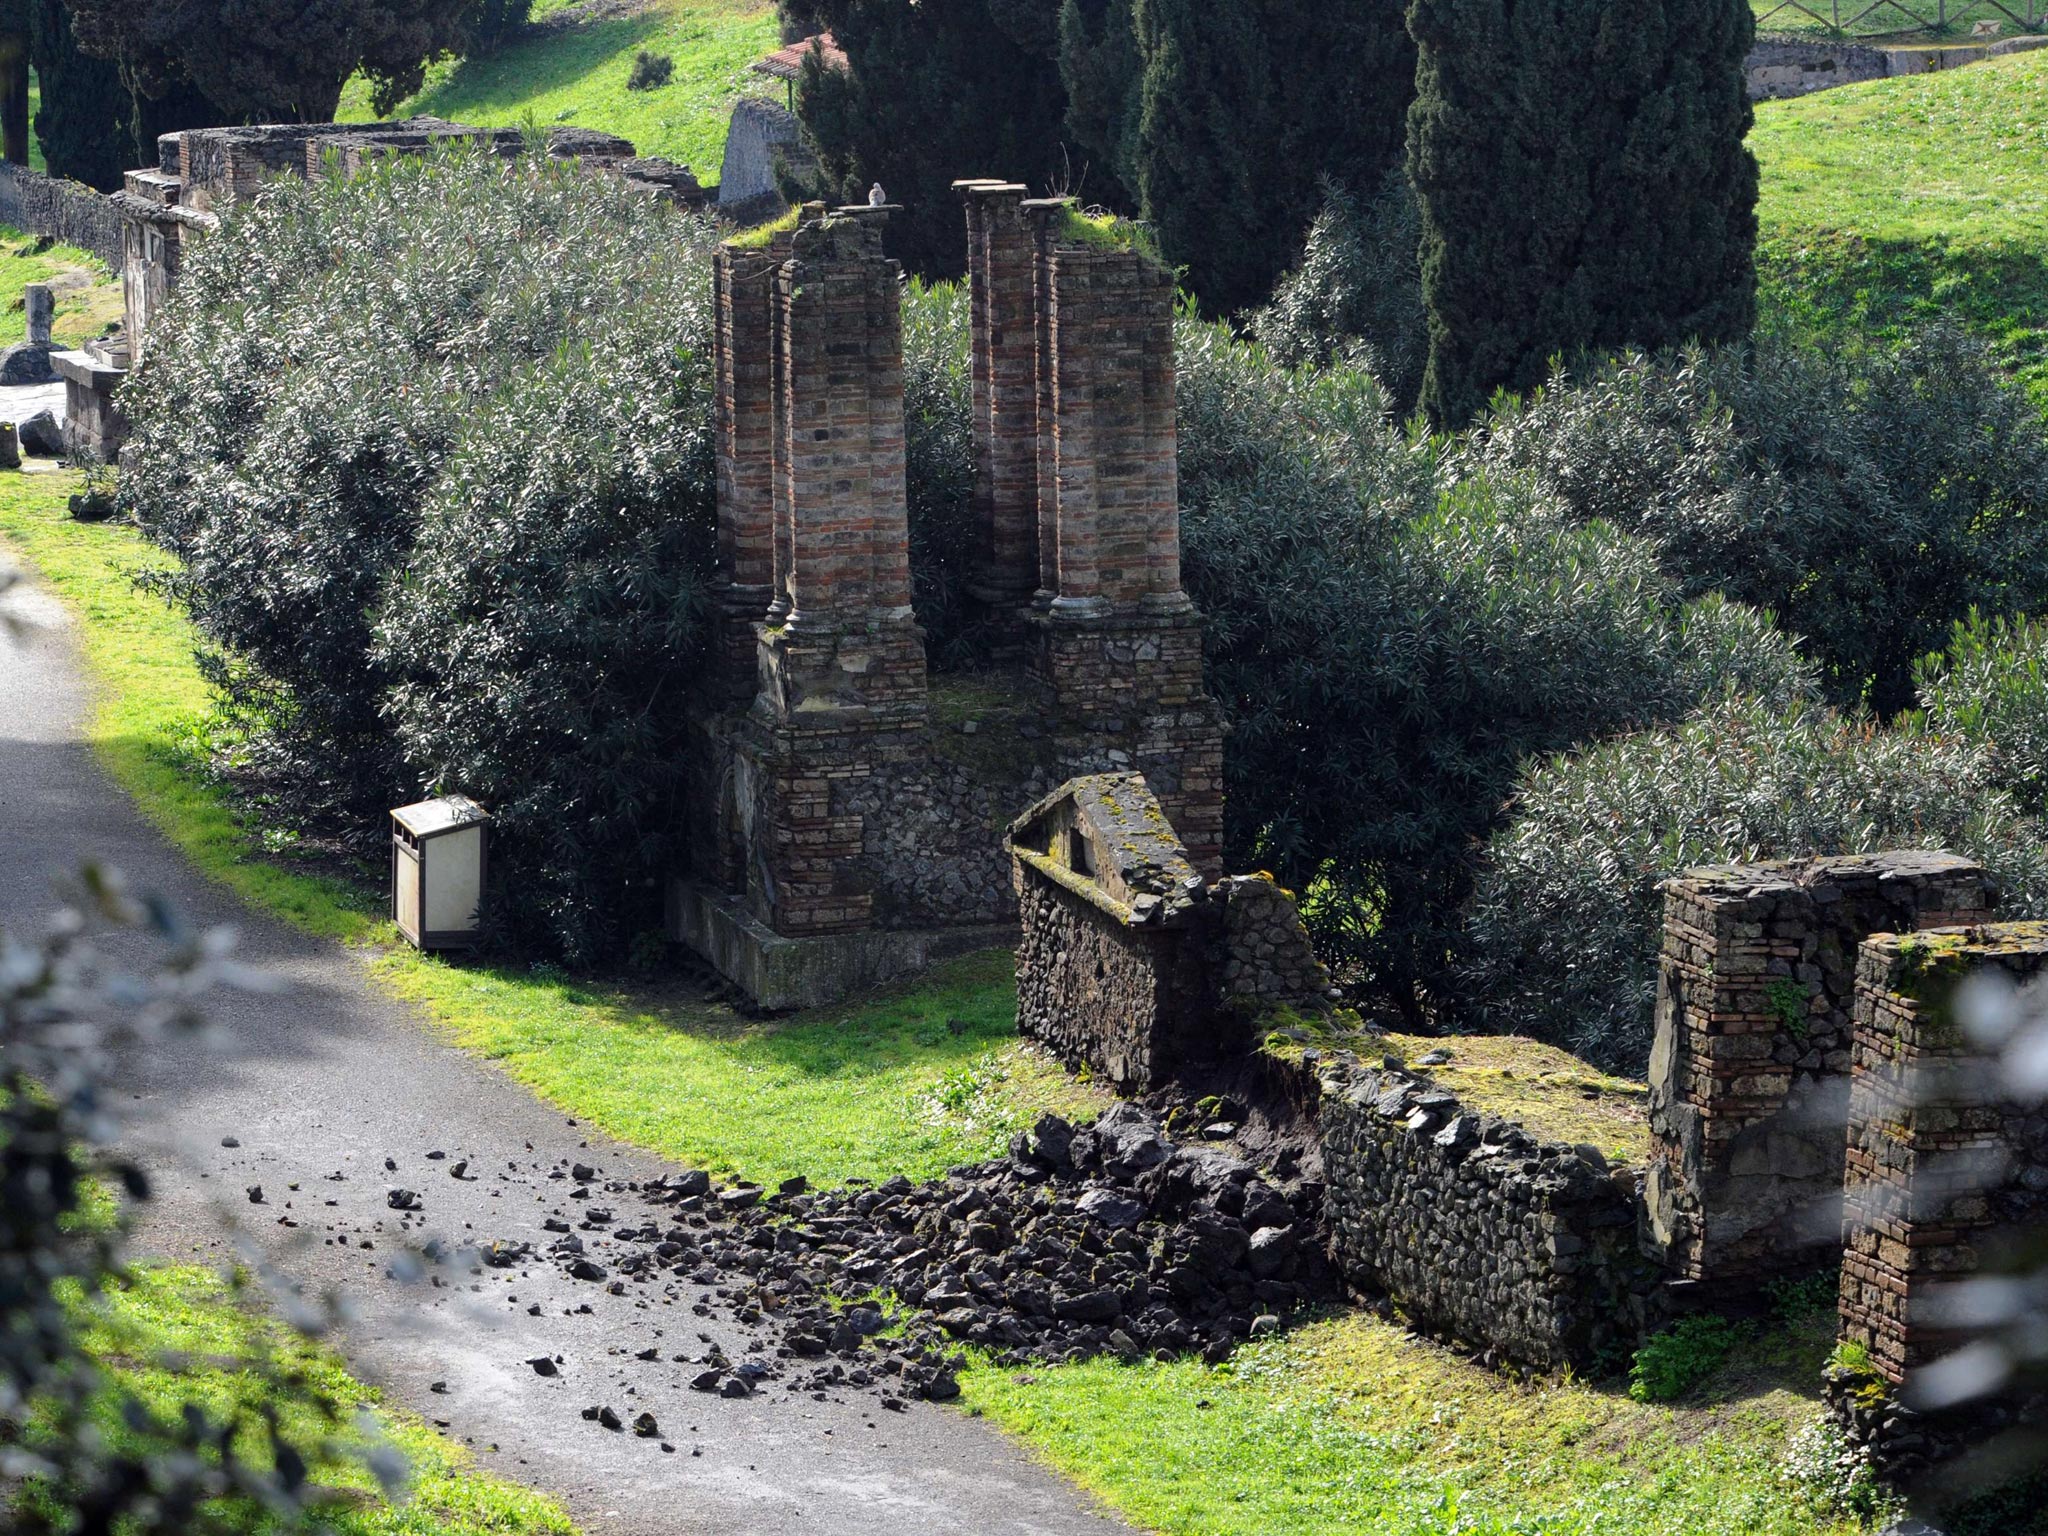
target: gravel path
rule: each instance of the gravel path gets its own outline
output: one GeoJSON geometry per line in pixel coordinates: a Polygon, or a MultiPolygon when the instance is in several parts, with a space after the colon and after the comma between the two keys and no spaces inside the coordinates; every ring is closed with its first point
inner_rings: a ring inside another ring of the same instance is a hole
{"type": "Polygon", "coordinates": [[[356,1372],[478,1450],[482,1465],[561,1497],[585,1532],[656,1536],[696,1533],[1009,1533],[1060,1536],[1128,1531],[989,1427],[957,1411],[914,1401],[897,1413],[862,1392],[823,1402],[778,1394],[728,1400],[689,1390],[695,1358],[714,1348],[740,1360],[751,1340],[727,1319],[695,1315],[692,1293],[581,1284],[545,1261],[500,1268],[446,1265],[410,1280],[392,1274],[392,1259],[435,1238],[453,1251],[472,1241],[553,1242],[546,1220],[577,1215],[560,1163],[588,1163],[606,1180],[650,1180],[681,1172],[657,1158],[610,1142],[541,1104],[514,1082],[435,1040],[420,1020],[367,985],[360,958],[254,914],[185,866],[102,773],[80,736],[85,687],[55,604],[32,587],[0,599],[46,626],[15,641],[0,633],[0,928],[31,931],[51,905],[50,879],[92,858],[124,871],[135,888],[165,893],[191,921],[239,929],[238,955],[283,980],[283,992],[217,998],[213,1041],[182,1043],[128,1064],[128,1137],[158,1186],[140,1241],[155,1256],[220,1263],[241,1248],[309,1290],[340,1289],[353,1312],[341,1345],[356,1372]],[[614,1407],[629,1427],[615,1432],[582,1416],[594,1404],[614,1407]],[[652,1413],[658,1433],[640,1437],[629,1425],[639,1413],[652,1413]],[[394,1209],[393,1188],[416,1192],[417,1210],[394,1209]],[[546,1376],[527,1362],[542,1355],[561,1364],[546,1376]]]}

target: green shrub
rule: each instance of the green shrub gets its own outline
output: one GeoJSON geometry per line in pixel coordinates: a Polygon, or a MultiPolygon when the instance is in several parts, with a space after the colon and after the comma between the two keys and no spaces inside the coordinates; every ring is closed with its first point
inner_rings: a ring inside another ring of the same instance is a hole
{"type": "Polygon", "coordinates": [[[533,0],[471,0],[468,13],[464,51],[468,56],[481,58],[494,55],[517,38],[528,24],[533,0]]]}
{"type": "Polygon", "coordinates": [[[1308,897],[1307,912],[1326,953],[1411,1019],[1449,1004],[1458,936],[1456,914],[1472,877],[1475,850],[1496,824],[1522,758],[1642,724],[1675,718],[1732,685],[1795,698],[1811,685],[1792,648],[1757,615],[1714,599],[1688,607],[1656,568],[1649,545],[1600,525],[1574,526],[1516,476],[1445,477],[1428,443],[1407,438],[1386,418],[1383,392],[1358,368],[1294,374],[1222,329],[1187,321],[1179,335],[1182,522],[1185,586],[1207,617],[1209,682],[1229,713],[1227,859],[1233,867],[1267,867],[1308,897]]]}
{"type": "Polygon", "coordinates": [[[1618,738],[1531,765],[1516,788],[1512,819],[1490,839],[1470,907],[1468,1005],[1474,1026],[1536,1035],[1617,1071],[1640,1073],[1649,1050],[1661,917],[1660,880],[1687,866],[1724,861],[1916,847],[1946,848],[1980,857],[2005,880],[2005,910],[2024,917],[2048,903],[2048,829],[2022,813],[2000,786],[1996,757],[1988,745],[1920,730],[1887,730],[1812,704],[1773,705],[1738,696],[1714,704],[1680,724],[1618,738]]]}
{"type": "Polygon", "coordinates": [[[673,77],[674,63],[671,56],[641,50],[637,54],[626,83],[627,89],[633,91],[648,91],[667,86],[673,77]]]}
{"type": "Polygon", "coordinates": [[[1683,1396],[1719,1369],[1745,1332],[1727,1318],[1709,1314],[1689,1316],[1651,1336],[1635,1354],[1631,1363],[1629,1396],[1639,1402],[1668,1402],[1683,1396]]]}
{"type": "Polygon", "coordinates": [[[405,568],[387,584],[375,625],[375,658],[392,681],[381,706],[408,766],[428,787],[466,791],[492,808],[495,885],[486,919],[497,940],[585,964],[617,956],[660,921],[659,880],[680,862],[681,762],[689,691],[703,632],[702,579],[713,542],[708,373],[676,355],[678,321],[685,335],[704,335],[710,298],[703,268],[679,265],[651,275],[667,281],[592,343],[531,365],[479,404],[436,482],[405,568]]]}
{"type": "Polygon", "coordinates": [[[1925,657],[1915,671],[1920,700],[1929,728],[1984,743],[1992,753],[1996,777],[2029,813],[2039,814],[2048,808],[2048,624],[2035,620],[1985,616],[1974,610],[1951,631],[1947,651],[1925,657]]]}
{"type": "Polygon", "coordinates": [[[1395,169],[1370,199],[1360,198],[1335,181],[1326,181],[1324,208],[1310,228],[1301,264],[1279,281],[1271,305],[1256,316],[1253,329],[1278,360],[1290,366],[1322,363],[1344,355],[1367,367],[1382,383],[1394,407],[1405,415],[1418,401],[1428,339],[1418,260],[1419,213],[1404,171],[1395,169]]]}
{"type": "MultiPolygon", "coordinates": [[[[501,869],[520,884],[524,817],[576,797],[560,773],[587,772],[586,791],[608,816],[645,783],[666,743],[656,722],[628,729],[626,696],[644,644],[671,661],[689,652],[688,588],[700,567],[712,472],[702,445],[709,324],[705,297],[711,226],[562,163],[501,161],[461,149],[384,163],[354,180],[278,181],[230,212],[219,234],[197,246],[125,396],[136,425],[120,477],[123,503],[183,567],[167,584],[218,651],[212,666],[276,815],[374,846],[393,798],[477,772],[515,808],[501,869]],[[600,731],[626,755],[599,766],[587,752],[558,767],[519,761],[551,699],[567,710],[560,727],[600,731]],[[589,635],[568,637],[551,626],[595,614],[589,635]]],[[[646,800],[646,827],[589,829],[615,882],[642,881],[661,846],[668,801],[646,800]]],[[[589,892],[581,918],[551,898],[545,924],[565,951],[582,954],[617,925],[617,908],[589,892]]]]}
{"type": "Polygon", "coordinates": [[[2048,604],[2048,436],[2023,389],[1994,366],[1980,343],[1945,326],[1927,331],[1896,350],[1851,360],[1777,344],[1630,358],[1553,377],[1534,398],[1497,405],[1464,453],[1469,462],[1533,473],[1576,519],[1605,520],[1653,541],[1660,565],[1690,594],[1716,590],[1776,614],[1818,665],[1828,697],[1844,707],[1864,701],[1885,717],[1913,703],[1913,668],[1974,605],[1992,613],[2024,613],[2048,604]]]}

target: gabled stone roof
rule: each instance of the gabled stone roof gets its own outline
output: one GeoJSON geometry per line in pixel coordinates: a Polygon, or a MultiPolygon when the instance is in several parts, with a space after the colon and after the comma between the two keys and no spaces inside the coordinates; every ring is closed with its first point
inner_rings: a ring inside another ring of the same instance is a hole
{"type": "Polygon", "coordinates": [[[1143,925],[1180,921],[1206,898],[1206,886],[1146,780],[1137,773],[1078,776],[1035,804],[1012,824],[1007,845],[1022,861],[1104,906],[1128,924],[1143,925]]]}

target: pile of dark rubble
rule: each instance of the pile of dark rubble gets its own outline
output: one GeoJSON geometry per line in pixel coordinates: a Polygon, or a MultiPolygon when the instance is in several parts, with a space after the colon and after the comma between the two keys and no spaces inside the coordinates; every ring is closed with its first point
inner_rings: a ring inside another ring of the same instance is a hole
{"type": "MultiPolygon", "coordinates": [[[[762,1335],[757,1355],[735,1364],[713,1347],[691,1385],[729,1397],[749,1396],[773,1382],[814,1396],[846,1388],[880,1391],[886,1408],[916,1397],[943,1400],[957,1394],[958,1345],[978,1346],[1003,1365],[1064,1361],[1110,1352],[1129,1358],[1196,1351],[1213,1361],[1333,1285],[1316,1231],[1321,1190],[1308,1182],[1283,1189],[1250,1163],[1213,1145],[1175,1145],[1149,1111],[1124,1103],[1084,1130],[1050,1115],[1013,1141],[1009,1157],[953,1170],[943,1179],[918,1185],[903,1177],[816,1194],[797,1178],[772,1191],[747,1185],[717,1189],[701,1171],[640,1185],[598,1186],[593,1169],[571,1166],[572,1196],[593,1201],[575,1227],[606,1234],[602,1257],[566,1221],[546,1254],[573,1277],[618,1292],[656,1282],[702,1289],[694,1310],[708,1318],[722,1311],[762,1335]],[[646,1218],[621,1226],[598,1201],[611,1191],[649,1206],[646,1218]]],[[[532,1252],[522,1244],[486,1255],[489,1263],[522,1263],[532,1252]]]]}

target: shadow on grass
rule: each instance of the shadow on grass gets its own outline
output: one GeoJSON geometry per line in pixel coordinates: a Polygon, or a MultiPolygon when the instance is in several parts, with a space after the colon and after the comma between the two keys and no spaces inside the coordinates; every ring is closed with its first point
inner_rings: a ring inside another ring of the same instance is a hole
{"type": "Polygon", "coordinates": [[[458,118],[468,103],[510,97],[531,97],[576,84],[609,61],[641,46],[662,29],[664,14],[650,10],[635,16],[551,29],[539,37],[515,43],[490,58],[463,58],[445,78],[428,87],[409,106],[413,112],[458,118]]]}
{"type": "Polygon", "coordinates": [[[2038,248],[2012,245],[1959,245],[1946,241],[1882,241],[1834,231],[1798,231],[1766,238],[1758,247],[1760,328],[1770,334],[1847,346],[1896,341],[1908,332],[1943,319],[1956,320],[1991,344],[2000,360],[2024,379],[2035,399],[2048,407],[2048,254],[2038,248]]]}

